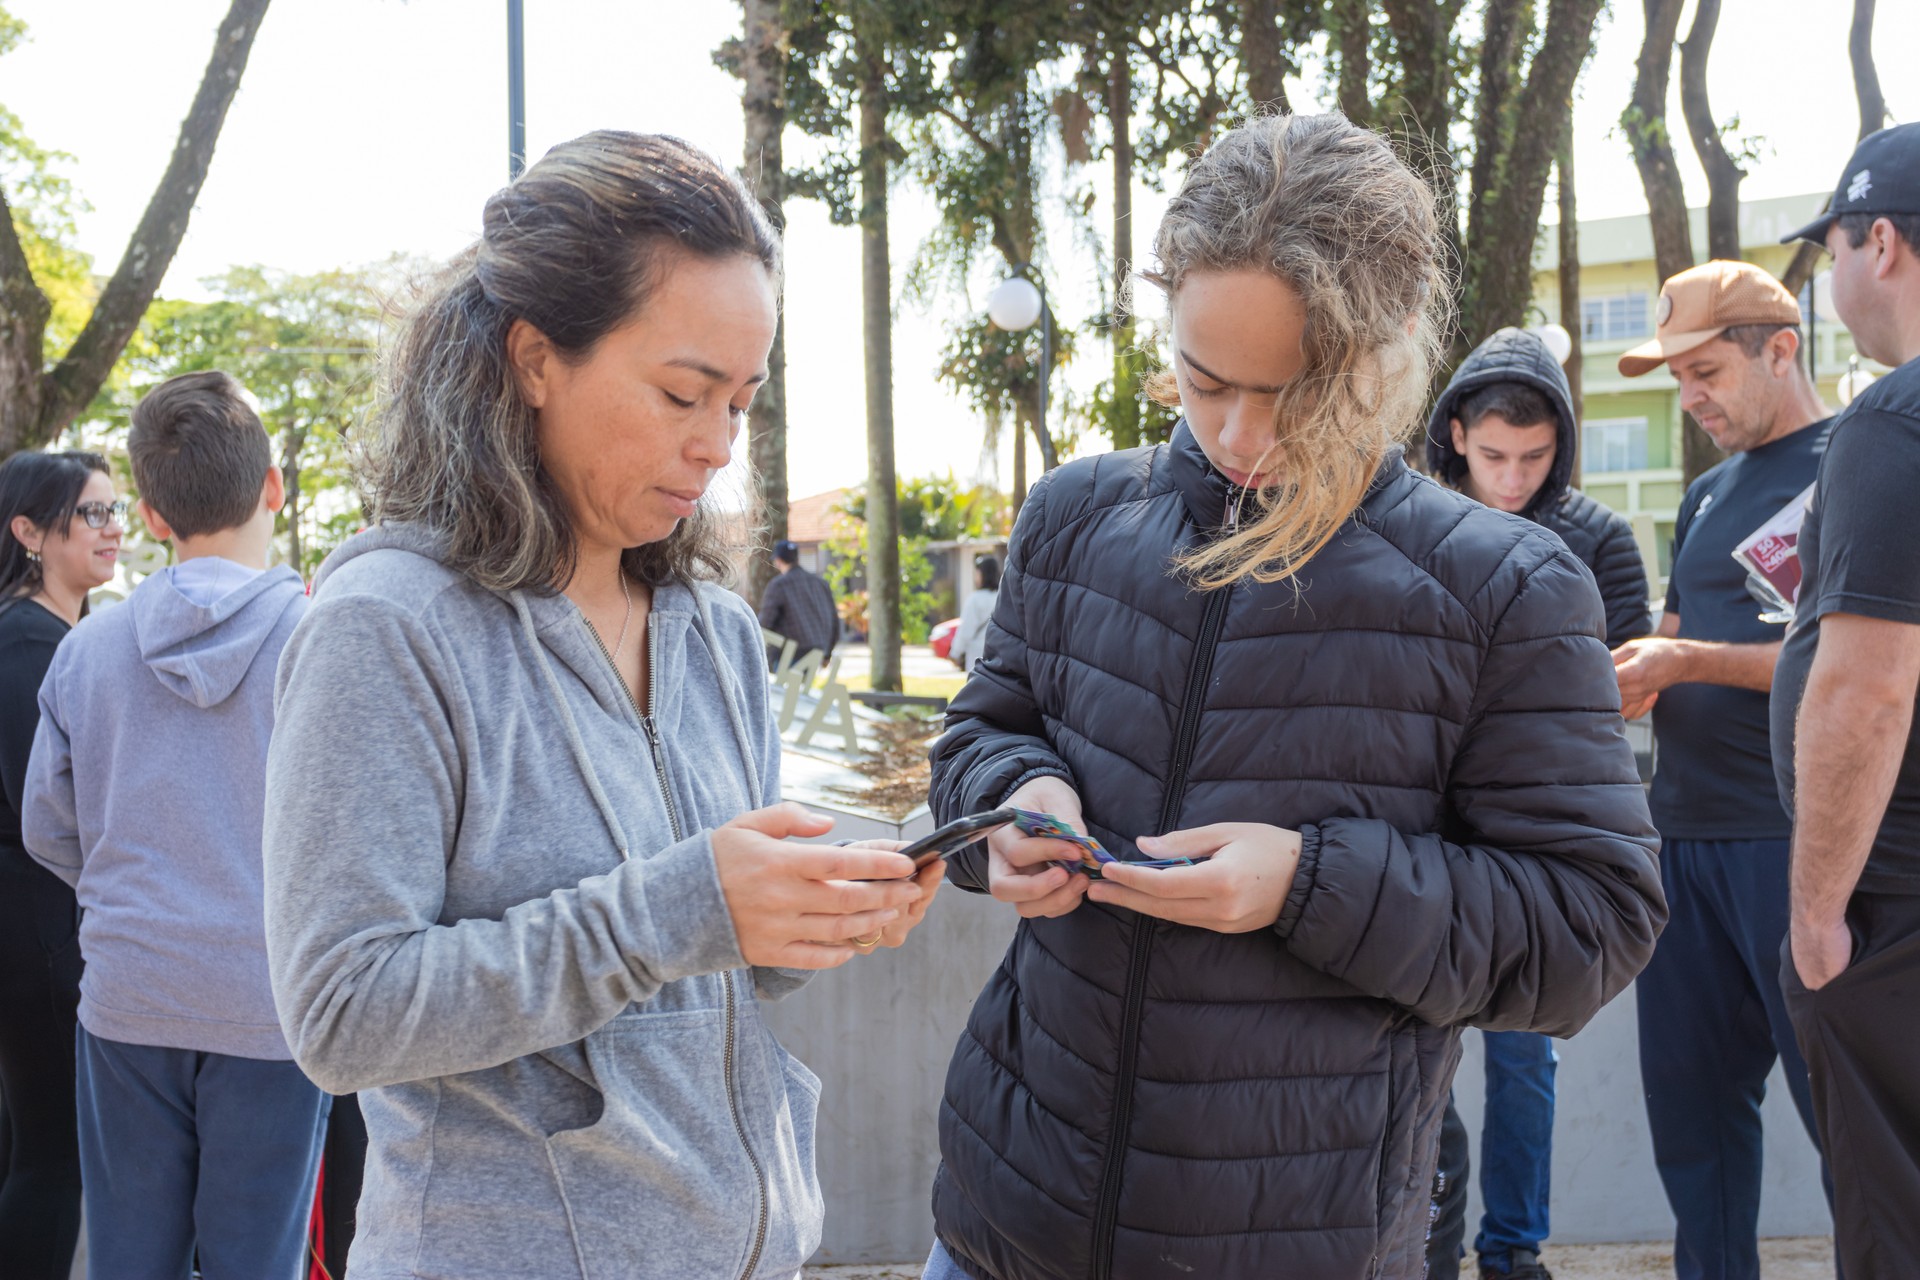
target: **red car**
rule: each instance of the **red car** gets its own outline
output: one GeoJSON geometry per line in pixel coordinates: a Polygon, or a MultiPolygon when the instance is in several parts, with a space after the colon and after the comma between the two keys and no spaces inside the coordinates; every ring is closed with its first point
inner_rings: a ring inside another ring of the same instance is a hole
{"type": "Polygon", "coordinates": [[[952,660],[951,648],[953,640],[959,626],[959,618],[939,622],[930,632],[930,645],[935,656],[952,660]]]}

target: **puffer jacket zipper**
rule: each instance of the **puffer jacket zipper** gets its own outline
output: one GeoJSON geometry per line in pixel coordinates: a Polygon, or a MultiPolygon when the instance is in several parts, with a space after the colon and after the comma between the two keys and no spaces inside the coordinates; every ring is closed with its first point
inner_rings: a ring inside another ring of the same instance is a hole
{"type": "MultiPolygon", "coordinates": [[[[1129,945],[1129,965],[1120,1035],[1113,1120],[1110,1126],[1094,1220],[1092,1280],[1107,1280],[1111,1272],[1119,1199],[1128,1138],[1146,986],[1155,921],[1151,916],[1137,915],[1133,923],[1129,945]]],[[[1225,586],[1210,592],[1187,675],[1164,801],[1157,832],[1164,834],[1178,818],[1213,664],[1231,590],[1225,586]]]]}
{"type": "MultiPolygon", "coordinates": [[[[754,1173],[757,1196],[756,1228],[753,1243],[740,1280],[751,1278],[763,1252],[769,1223],[769,1193],[764,1168],[750,1141],[741,1112],[736,1085],[737,996],[732,972],[721,973],[725,1002],[724,1082],[736,1133],[754,1173]]],[[[658,629],[650,623],[648,629],[649,683],[647,707],[643,712],[598,633],[589,623],[588,628],[643,728],[659,788],[667,810],[673,842],[683,839],[679,815],[671,792],[662,741],[657,724],[658,629]]]]}

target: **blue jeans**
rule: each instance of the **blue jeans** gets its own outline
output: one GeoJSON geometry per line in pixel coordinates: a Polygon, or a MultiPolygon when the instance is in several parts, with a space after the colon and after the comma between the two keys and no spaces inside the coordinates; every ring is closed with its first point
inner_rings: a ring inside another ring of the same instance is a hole
{"type": "Polygon", "coordinates": [[[1486,1102],[1480,1148],[1480,1185],[1485,1212],[1474,1246],[1481,1265],[1509,1271],[1512,1249],[1519,1248],[1538,1253],[1549,1234],[1549,1201],[1557,1055],[1549,1036],[1529,1032],[1489,1032],[1484,1035],[1486,1102]]]}
{"type": "Polygon", "coordinates": [[[77,1036],[79,1133],[90,1274],[144,1280],[186,1280],[197,1248],[202,1272],[210,1277],[256,1277],[260,1280],[297,1280],[303,1268],[318,1165],[331,1099],[308,1080],[294,1063],[122,1043],[96,1038],[81,1027],[77,1036]]]}
{"type": "Polygon", "coordinates": [[[972,1280],[959,1267],[937,1239],[933,1245],[922,1275],[922,1280],[972,1280]]]}
{"type": "Polygon", "coordinates": [[[1636,985],[1640,1064],[1656,1164],[1676,1219],[1675,1268],[1677,1280],[1760,1280],[1756,1235],[1762,1183],[1762,1105],[1767,1077],[1778,1058],[1800,1118],[1817,1142],[1806,1066],[1797,1045],[1780,983],[1781,949],[1788,930],[1789,845],[1785,839],[1708,841],[1673,839],[1663,842],[1659,867],[1671,917],[1636,985]]]}

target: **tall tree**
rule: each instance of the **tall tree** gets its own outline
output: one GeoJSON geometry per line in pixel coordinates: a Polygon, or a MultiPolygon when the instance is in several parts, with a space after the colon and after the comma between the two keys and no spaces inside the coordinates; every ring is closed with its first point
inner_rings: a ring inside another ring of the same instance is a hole
{"type": "MultiPolygon", "coordinates": [[[[1859,128],[1857,137],[1862,139],[1886,126],[1887,112],[1872,52],[1872,29],[1875,13],[1875,0],[1854,0],[1854,12],[1849,34],[1849,53],[1859,110],[1859,128]]],[[[1812,276],[1823,248],[1803,241],[1797,248],[1795,255],[1781,278],[1783,285],[1798,296],[1812,276]]]]}
{"type": "Polygon", "coordinates": [[[1246,90],[1252,106],[1257,109],[1266,108],[1281,112],[1291,111],[1283,81],[1290,62],[1285,51],[1286,37],[1282,27],[1282,0],[1241,0],[1240,24],[1242,44],[1241,59],[1246,90]]]}
{"type": "Polygon", "coordinates": [[[1681,47],[1680,89],[1683,115],[1695,151],[1707,177],[1709,192],[1707,215],[1708,255],[1711,259],[1737,261],[1742,257],[1739,235],[1739,188],[1746,174],[1726,147],[1722,127],[1715,121],[1708,98],[1707,73],[1710,50],[1721,8],[1721,0],[1699,0],[1692,29],[1681,47]]]}
{"type": "MultiPolygon", "coordinates": [[[[1497,60],[1507,67],[1494,74],[1505,82],[1492,102],[1487,100],[1487,85],[1482,85],[1466,241],[1475,251],[1463,255],[1462,337],[1474,343],[1501,326],[1524,324],[1532,298],[1532,256],[1547,182],[1572,105],[1573,87],[1593,45],[1594,27],[1604,0],[1548,0],[1545,19],[1521,80],[1510,52],[1503,51],[1497,60]]],[[[1495,11],[1505,0],[1488,0],[1489,38],[1495,11]]]]}
{"type": "Polygon", "coordinates": [[[887,196],[889,166],[887,52],[863,5],[854,15],[855,57],[862,70],[859,104],[863,321],[865,338],[868,454],[867,577],[872,689],[897,692],[902,689],[898,494],[894,460],[891,333],[892,295],[887,196]]]}
{"type": "MultiPolygon", "coordinates": [[[[1696,265],[1689,214],[1667,122],[1667,103],[1673,54],[1683,0],[1643,0],[1646,25],[1632,96],[1620,119],[1638,168],[1648,205],[1657,273],[1661,283],[1696,265]]],[[[1682,413],[1682,476],[1688,484],[1725,457],[1689,414],[1682,413]]]]}
{"type": "MultiPolygon", "coordinates": [[[[1579,247],[1572,112],[1569,108],[1560,148],[1556,157],[1558,269],[1557,274],[1561,323],[1568,333],[1572,348],[1565,365],[1576,422],[1584,420],[1583,379],[1583,328],[1580,281],[1581,269],[1579,247]]],[[[1580,451],[1576,446],[1572,483],[1579,484],[1581,458],[1580,451]]]]}
{"type": "Polygon", "coordinates": [[[98,392],[149,305],[182,239],[269,0],[233,0],[215,36],[213,52],[166,169],[116,269],[102,291],[83,329],[61,358],[48,369],[44,340],[52,305],[34,277],[4,192],[0,192],[0,457],[46,442],[73,421],[98,392]]]}
{"type": "MultiPolygon", "coordinates": [[[[743,34],[716,53],[716,63],[742,77],[745,136],[743,175],[775,227],[783,230],[787,183],[783,154],[790,40],[780,0],[742,0],[743,34]]],[[[787,435],[784,306],[768,358],[768,378],[756,395],[748,425],[748,450],[754,478],[759,523],[769,544],[788,538],[789,496],[786,453],[787,435]]],[[[749,570],[750,595],[756,602],[774,573],[770,559],[765,553],[753,556],[749,570]]]]}

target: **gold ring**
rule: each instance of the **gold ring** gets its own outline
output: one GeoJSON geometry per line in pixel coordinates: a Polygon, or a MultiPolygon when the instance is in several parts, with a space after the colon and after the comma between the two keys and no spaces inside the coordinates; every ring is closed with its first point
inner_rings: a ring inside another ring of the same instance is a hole
{"type": "Polygon", "coordinates": [[[869,949],[878,945],[882,938],[882,931],[876,931],[872,936],[866,938],[856,937],[849,940],[858,948],[869,949]]]}

